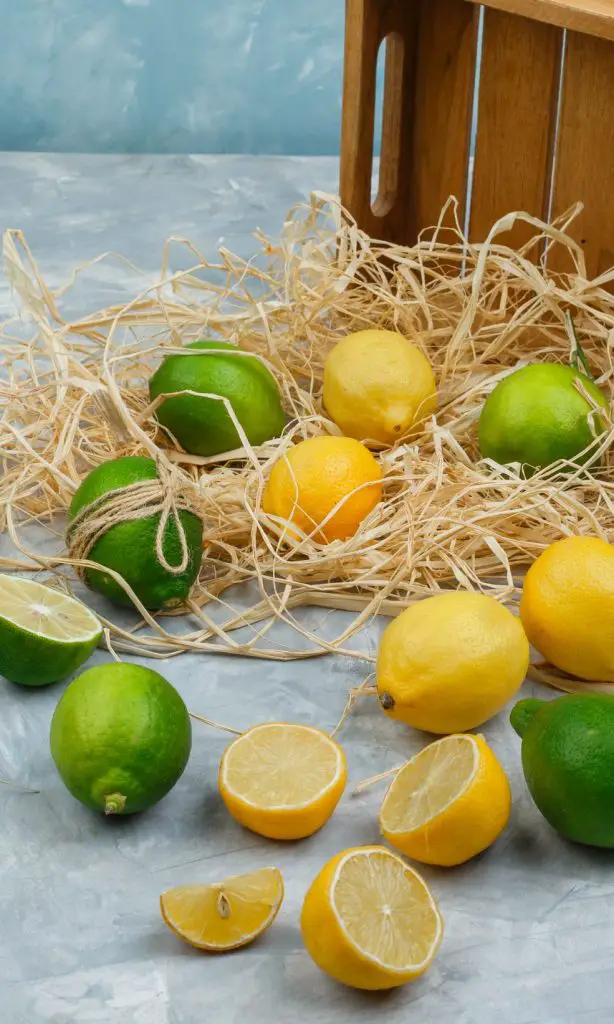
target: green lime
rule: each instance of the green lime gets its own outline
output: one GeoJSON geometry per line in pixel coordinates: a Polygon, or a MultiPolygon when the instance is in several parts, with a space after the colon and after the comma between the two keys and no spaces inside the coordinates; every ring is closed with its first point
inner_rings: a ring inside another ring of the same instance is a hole
{"type": "MultiPolygon", "coordinates": [[[[254,356],[239,353],[236,346],[218,341],[200,341],[187,345],[188,349],[224,350],[219,353],[205,356],[169,355],[150,378],[149,388],[152,401],[160,395],[188,391],[220,396],[228,400],[250,443],[255,446],[280,435],[286,422],[277,385],[269,370],[254,356]]],[[[156,410],[157,419],[189,453],[208,456],[240,448],[243,444],[223,401],[196,395],[183,394],[163,400],[156,410]]]]}
{"type": "Polygon", "coordinates": [[[604,395],[590,379],[571,367],[557,364],[532,364],[513,373],[500,381],[486,401],[479,421],[479,442],[482,456],[501,464],[516,462],[532,470],[542,468],[560,460],[586,461],[588,454],[576,459],[605,429],[604,421],[593,414],[591,406],[577,389],[574,382],[579,381],[582,387],[597,405],[607,410],[608,403],[604,395]]]}
{"type": "Polygon", "coordinates": [[[614,849],[614,696],[596,693],[568,695],[552,701],[524,700],[515,705],[511,713],[511,723],[522,739],[522,761],[525,778],[534,801],[548,822],[563,836],[580,843],[614,849]]]}
{"type": "Polygon", "coordinates": [[[64,678],[76,670],[88,659],[102,635],[102,627],[98,619],[79,601],[63,593],[34,581],[4,574],[0,576],[0,674],[13,682],[34,686],[44,685],[64,678]]]}
{"type": "Polygon", "coordinates": [[[52,718],[50,740],[52,757],[64,783],[73,796],[89,808],[111,814],[127,814],[145,810],[163,798],[179,780],[187,764],[191,748],[191,722],[185,703],[173,686],[157,672],[137,665],[112,663],[86,670],[68,686],[58,704],[52,718]]]}
{"type": "MultiPolygon", "coordinates": [[[[114,524],[94,545],[89,555],[90,559],[121,574],[145,606],[154,610],[177,605],[186,599],[200,569],[202,537],[202,523],[198,516],[182,509],[179,516],[184,530],[189,552],[189,563],[184,572],[174,575],[159,564],[156,553],[156,540],[160,514],[114,524]]],[[[155,462],[147,457],[131,456],[104,462],[85,476],[70,505],[69,514],[72,519],[85,507],[108,492],[143,480],[154,479],[158,476],[155,462]]],[[[130,599],[120,585],[105,571],[87,569],[86,581],[90,587],[116,603],[131,606],[130,599]]],[[[174,520],[170,516],[165,530],[163,542],[164,555],[169,565],[180,565],[182,557],[181,543],[174,520]]]]}

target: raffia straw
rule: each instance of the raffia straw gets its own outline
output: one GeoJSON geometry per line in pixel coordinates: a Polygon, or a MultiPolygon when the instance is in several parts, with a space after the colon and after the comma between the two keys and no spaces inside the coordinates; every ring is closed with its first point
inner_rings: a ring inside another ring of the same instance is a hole
{"type": "Polygon", "coordinates": [[[408,762],[406,761],[401,764],[363,780],[357,784],[351,792],[351,796],[355,797],[363,793],[368,788],[394,775],[397,775],[400,771],[408,762]]]}
{"type": "Polygon", "coordinates": [[[38,795],[41,791],[37,789],[31,789],[13,781],[9,780],[0,779],[0,784],[16,790],[23,793],[33,795],[38,795]]]}
{"type": "MultiPolygon", "coordinates": [[[[614,481],[611,422],[584,467],[551,467],[524,481],[515,467],[501,467],[480,458],[476,427],[483,402],[496,383],[519,366],[541,359],[569,363],[572,346],[567,323],[570,315],[593,376],[608,396],[612,394],[614,331],[614,271],[588,281],[581,247],[566,232],[579,207],[551,225],[517,212],[498,220],[481,246],[464,239],[454,200],[445,206],[438,226],[409,247],[369,240],[331,197],[317,196],[289,213],[278,241],[257,234],[258,255],[246,261],[224,250],[211,262],[188,240],[171,238],[164,248],[159,281],[143,275],[143,290],[131,300],[70,321],[61,314],[64,289],[50,290],[21,232],[5,233],[3,257],[26,324],[9,321],[3,325],[0,431],[0,524],[17,544],[18,553],[1,561],[5,569],[50,568],[66,573],[90,562],[65,556],[35,555],[24,527],[33,522],[53,530],[53,517],[64,513],[85,472],[109,458],[140,453],[178,466],[194,487],[205,527],[202,566],[184,632],[172,632],[137,604],[144,626],[134,633],[105,618],[116,651],[167,659],[188,650],[288,659],[335,652],[372,662],[373,654],[351,641],[376,614],[394,615],[412,602],[448,586],[480,590],[514,603],[524,570],[549,543],[572,533],[609,537],[614,527],[614,481]],[[324,360],[333,345],[348,332],[370,327],[398,329],[425,351],[438,377],[438,410],[416,437],[375,453],[384,475],[384,500],[349,540],[324,545],[316,535],[291,538],[283,524],[262,512],[262,493],[271,465],[296,441],[322,433],[339,433],[321,404],[324,360]],[[210,458],[186,455],[157,424],[146,383],[163,356],[203,335],[217,337],[262,360],[276,375],[290,422],[284,436],[253,449],[241,432],[242,449],[210,458]],[[319,605],[349,612],[337,635],[327,639],[307,626],[298,609],[319,605]],[[248,612],[232,611],[232,585],[251,582],[256,600],[248,612]],[[521,251],[506,246],[506,231],[521,221],[534,232],[521,251]],[[301,644],[279,644],[270,626],[278,621],[292,627],[301,644]],[[549,274],[545,261],[554,250],[568,262],[568,274],[549,274]],[[184,265],[186,252],[191,267],[174,272],[177,255],[184,265]],[[546,254],[538,265],[528,258],[535,251],[546,254]]],[[[109,253],[108,259],[134,276],[136,267],[109,253]]],[[[86,263],[76,269],[72,280],[89,272],[86,263]]]]}

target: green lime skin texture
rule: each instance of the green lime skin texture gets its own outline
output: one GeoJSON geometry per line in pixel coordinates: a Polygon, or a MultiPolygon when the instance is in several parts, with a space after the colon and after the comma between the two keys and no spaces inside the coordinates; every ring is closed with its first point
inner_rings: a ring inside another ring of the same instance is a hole
{"type": "MultiPolygon", "coordinates": [[[[158,563],[156,552],[156,539],[160,514],[115,524],[96,542],[89,555],[90,559],[121,574],[147,609],[156,610],[174,607],[185,601],[199,573],[202,550],[202,522],[196,514],[183,510],[178,514],[184,530],[189,553],[188,567],[180,574],[174,575],[158,563]]],[[[74,495],[69,511],[70,518],[74,518],[80,510],[109,491],[143,480],[155,479],[157,475],[156,463],[151,459],[139,456],[128,456],[103,463],[87,475],[74,495]]],[[[93,589],[119,605],[132,606],[131,599],[111,576],[103,571],[87,569],[86,582],[93,589]]],[[[172,515],[167,522],[163,542],[164,555],[169,565],[180,565],[182,557],[182,549],[176,525],[172,515]]]]}
{"type": "Polygon", "coordinates": [[[50,743],[53,760],[64,783],[73,796],[87,807],[108,814],[129,814],[146,810],[162,799],[179,780],[187,764],[191,748],[191,722],[185,703],[174,687],[157,672],[137,665],[112,663],[86,670],[68,686],[57,706],[51,724],[50,743]]]}
{"type": "Polygon", "coordinates": [[[43,686],[65,679],[85,663],[97,647],[102,631],[91,640],[69,644],[28,634],[6,619],[0,617],[0,675],[12,682],[28,686],[43,686]]]}
{"type": "Polygon", "coordinates": [[[525,778],[533,800],[550,825],[563,836],[576,842],[597,847],[614,848],[614,696],[594,693],[568,695],[551,701],[524,700],[515,705],[510,716],[512,726],[522,738],[522,762],[525,778]]]}
{"type": "MultiPolygon", "coordinates": [[[[150,378],[149,389],[152,402],[160,395],[188,391],[217,395],[227,398],[251,445],[256,446],[281,434],[286,422],[278,387],[272,374],[256,357],[238,354],[236,346],[216,341],[197,341],[185,347],[194,350],[224,350],[219,354],[207,356],[169,355],[150,378]]],[[[235,426],[223,402],[197,395],[184,394],[163,400],[156,410],[158,421],[169,430],[186,452],[203,456],[210,456],[240,448],[242,443],[235,426]]]]}
{"type": "Polygon", "coordinates": [[[580,381],[584,389],[597,405],[608,410],[607,398],[590,379],[571,367],[557,364],[533,364],[519,370],[500,381],[486,401],[479,422],[479,440],[482,457],[491,459],[499,464],[521,463],[526,476],[559,460],[584,462],[590,453],[577,458],[595,439],[591,426],[591,419],[597,436],[605,431],[605,424],[601,419],[591,414],[592,408],[574,385],[574,381],[580,381]]]}
{"type": "Polygon", "coordinates": [[[34,581],[0,574],[0,674],[12,682],[30,686],[46,685],[64,678],[76,671],[92,654],[102,635],[102,626],[95,616],[77,600],[34,581]]]}

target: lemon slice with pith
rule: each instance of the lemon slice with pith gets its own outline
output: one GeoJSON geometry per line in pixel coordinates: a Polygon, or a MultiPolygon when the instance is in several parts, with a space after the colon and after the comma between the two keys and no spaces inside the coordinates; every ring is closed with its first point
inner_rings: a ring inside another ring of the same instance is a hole
{"type": "Polygon", "coordinates": [[[374,846],[346,850],[330,860],[312,884],[305,898],[301,918],[301,928],[306,948],[318,966],[334,979],[353,987],[372,990],[392,988],[410,982],[425,972],[431,964],[443,935],[443,923],[435,902],[424,880],[401,857],[385,848],[374,846]]]}
{"type": "Polygon", "coordinates": [[[332,814],[341,796],[346,783],[347,771],[345,756],[340,746],[323,731],[309,726],[283,723],[267,723],[253,727],[232,742],[222,756],[219,774],[220,793],[229,811],[242,825],[259,834],[270,838],[292,840],[309,836],[326,823],[332,814]]]}

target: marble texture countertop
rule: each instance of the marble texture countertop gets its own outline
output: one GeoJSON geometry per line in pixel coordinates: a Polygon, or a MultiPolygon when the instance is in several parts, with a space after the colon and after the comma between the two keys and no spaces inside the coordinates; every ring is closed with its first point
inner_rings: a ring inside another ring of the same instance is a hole
{"type": "MultiPolygon", "coordinates": [[[[217,793],[216,772],[226,736],[195,723],[192,759],[176,790],[153,810],[139,817],[109,821],[90,814],[67,793],[53,769],[48,748],[48,725],[62,685],[32,692],[0,681],[0,777],[42,788],[38,796],[0,785],[0,1020],[5,1024],[264,1024],[335,1024],[380,1021],[393,1024],[610,1024],[614,1017],[614,939],[610,900],[614,900],[614,854],[565,844],[548,828],[529,799],[520,768],[519,742],[502,713],[483,729],[510,776],[515,800],[511,824],[499,842],[482,857],[453,872],[423,869],[441,906],[446,926],[444,942],[431,972],[416,984],[387,995],[360,994],[335,985],[320,973],[303,950],[298,924],[302,896],[327,858],[349,845],[378,842],[376,811],[383,791],[378,786],[358,797],[349,796],[355,782],[404,760],[424,744],[425,737],[387,721],[372,701],[363,701],[339,734],[349,760],[350,783],[335,816],[321,833],[301,843],[273,844],[241,829],[226,812],[217,793]],[[160,921],[158,894],[173,885],[212,880],[272,862],[283,870],[287,895],[278,920],[264,938],[241,952],[223,957],[204,956],[179,943],[160,921]]],[[[111,248],[155,272],[164,240],[170,234],[185,234],[211,256],[220,241],[246,256],[256,248],[250,233],[258,226],[275,235],[288,208],[312,189],[336,190],[336,160],[211,157],[89,157],[0,155],[0,225],[22,227],[47,279],[54,285],[66,280],[73,265],[111,248]]],[[[365,661],[335,656],[299,663],[258,662],[222,657],[185,655],[164,664],[164,672],[183,694],[191,710],[239,728],[274,718],[334,726],[349,690],[369,673],[365,661]]],[[[127,287],[124,274],[115,281],[109,272],[88,278],[87,293],[74,297],[90,311],[127,287]]],[[[374,622],[363,635],[361,649],[374,652],[384,622],[374,622]]],[[[0,303],[5,314],[13,309],[9,288],[3,283],[0,303]]],[[[311,608],[310,624],[325,623],[328,614],[311,608]]],[[[110,656],[97,652],[95,664],[110,656]]]]}

